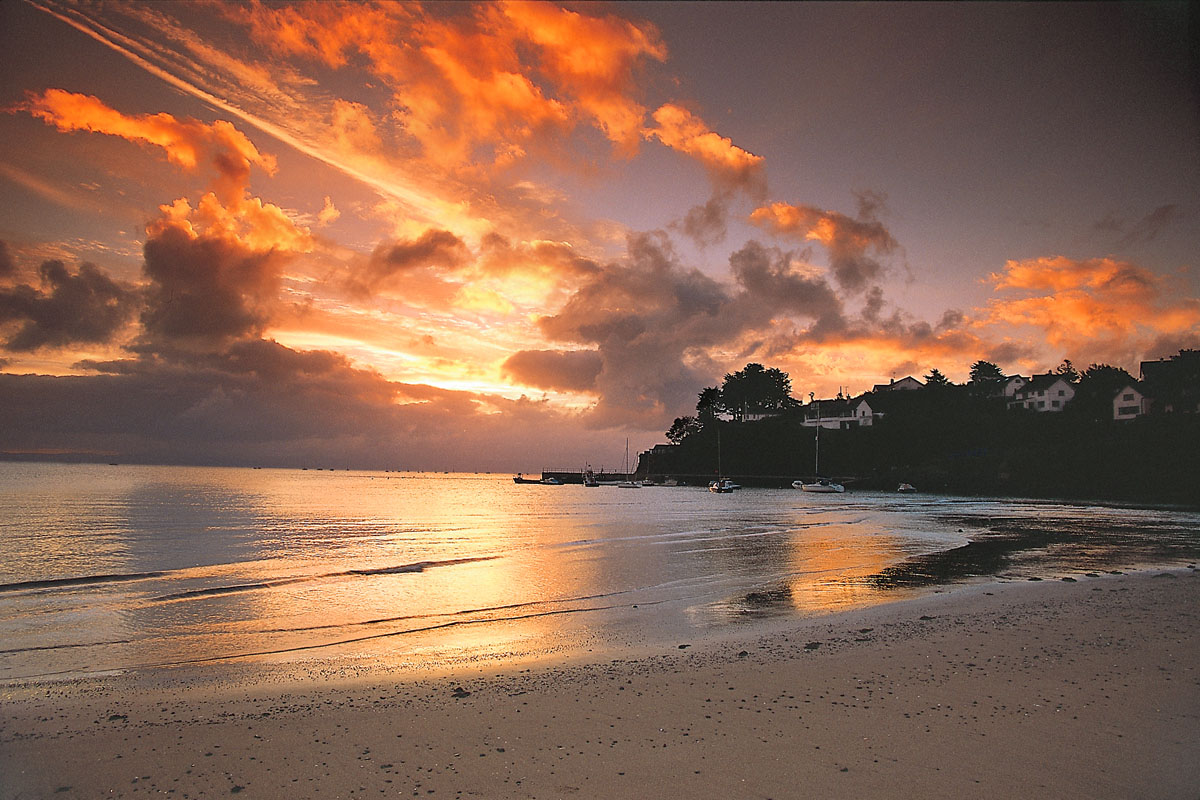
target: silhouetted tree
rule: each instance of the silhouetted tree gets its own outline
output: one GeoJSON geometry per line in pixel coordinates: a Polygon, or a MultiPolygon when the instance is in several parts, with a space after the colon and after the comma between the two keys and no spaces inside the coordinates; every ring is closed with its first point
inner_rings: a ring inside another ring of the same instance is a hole
{"type": "Polygon", "coordinates": [[[701,424],[716,421],[719,413],[724,410],[720,388],[714,387],[707,387],[699,393],[697,407],[698,417],[701,424]]]}
{"type": "Polygon", "coordinates": [[[675,419],[669,430],[665,433],[668,440],[674,444],[679,444],[690,435],[703,429],[703,424],[697,417],[691,416],[683,416],[675,419]]]}
{"type": "Polygon", "coordinates": [[[971,366],[969,380],[973,383],[984,383],[994,381],[1002,380],[1005,376],[1003,372],[999,366],[991,362],[983,360],[978,360],[971,366]]]}
{"type": "Polygon", "coordinates": [[[1056,368],[1055,373],[1065,378],[1072,383],[1078,382],[1080,375],[1069,359],[1064,359],[1060,365],[1056,368]]]}
{"type": "Polygon", "coordinates": [[[928,374],[924,376],[925,383],[927,387],[943,387],[952,385],[948,378],[936,368],[933,368],[928,374]]]}
{"type": "Polygon", "coordinates": [[[725,375],[720,393],[723,407],[738,420],[743,419],[746,413],[779,412],[799,405],[791,395],[790,377],[784,372],[776,368],[769,369],[758,363],[749,363],[745,368],[734,373],[725,375]]]}
{"type": "Polygon", "coordinates": [[[1071,413],[1095,420],[1112,419],[1114,394],[1126,386],[1136,386],[1137,382],[1133,378],[1126,370],[1105,364],[1092,364],[1080,375],[1075,396],[1067,408],[1071,413]]]}

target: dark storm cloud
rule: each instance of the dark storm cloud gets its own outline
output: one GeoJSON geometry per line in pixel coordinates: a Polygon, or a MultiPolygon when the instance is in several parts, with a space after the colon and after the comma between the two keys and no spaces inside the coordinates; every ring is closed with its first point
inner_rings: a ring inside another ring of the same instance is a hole
{"type": "Polygon", "coordinates": [[[32,351],[47,347],[61,347],[73,344],[101,344],[111,342],[133,317],[140,299],[133,289],[115,281],[93,264],[83,263],[76,274],[71,274],[61,261],[49,260],[42,263],[39,269],[41,289],[25,284],[0,289],[0,327],[16,327],[3,344],[10,351],[32,351]]]}
{"type": "Polygon", "coordinates": [[[700,272],[679,267],[665,234],[638,234],[629,238],[627,259],[609,265],[581,285],[558,313],[541,319],[540,328],[549,339],[597,349],[603,364],[594,381],[599,400],[592,415],[593,423],[601,426],[629,422],[653,425],[669,413],[692,404],[689,399],[708,376],[686,364],[683,357],[688,347],[703,347],[716,333],[705,329],[717,325],[730,300],[720,285],[700,272]]]}
{"type": "Polygon", "coordinates": [[[372,254],[365,279],[368,284],[373,285],[386,280],[390,277],[423,267],[437,267],[451,270],[466,262],[470,254],[466,245],[458,236],[447,230],[431,229],[415,239],[397,241],[380,244],[372,254]]]}
{"type": "Polygon", "coordinates": [[[728,196],[717,192],[704,204],[695,206],[689,210],[683,219],[675,226],[700,246],[705,247],[719,243],[724,240],[727,232],[728,196]]]}
{"type": "Polygon", "coordinates": [[[564,351],[518,351],[504,362],[502,372],[523,385],[550,390],[577,391],[588,391],[594,388],[596,379],[603,366],[600,354],[592,350],[564,351]]]}
{"type": "Polygon", "coordinates": [[[548,274],[558,277],[578,280],[595,274],[601,267],[593,260],[581,255],[569,243],[552,241],[514,242],[495,232],[489,232],[482,237],[480,244],[480,256],[476,265],[484,273],[492,276],[505,277],[515,274],[548,274]]]}
{"type": "Polygon", "coordinates": [[[857,194],[859,208],[857,218],[852,220],[842,216],[829,213],[829,218],[834,220],[834,233],[825,243],[829,251],[830,264],[836,280],[842,288],[853,291],[863,290],[884,273],[883,265],[871,253],[886,256],[892,254],[899,245],[883,224],[875,217],[885,202],[881,196],[870,192],[857,194]]]}
{"type": "MultiPolygon", "coordinates": [[[[751,241],[729,258],[735,284],[721,284],[700,271],[680,265],[666,237],[659,232],[630,236],[626,259],[603,267],[591,280],[583,282],[557,314],[543,318],[539,326],[549,339],[595,350],[601,366],[591,387],[598,397],[590,421],[599,426],[635,422],[651,427],[695,405],[695,393],[726,366],[712,362],[707,354],[714,347],[726,348],[770,329],[776,318],[791,317],[801,329],[797,337],[815,339],[829,336],[845,327],[840,300],[825,280],[796,272],[790,254],[751,241]]],[[[535,354],[540,386],[565,385],[573,379],[567,364],[535,354]]]]}
{"type": "Polygon", "coordinates": [[[759,324],[773,315],[782,312],[814,320],[810,333],[813,338],[843,330],[845,326],[841,301],[824,278],[799,274],[793,269],[790,254],[774,248],[767,248],[752,240],[730,256],[731,273],[748,295],[747,299],[766,316],[762,319],[754,319],[752,324],[759,324]]]}
{"type": "Polygon", "coordinates": [[[341,356],[324,351],[298,352],[266,339],[235,342],[224,352],[159,354],[113,362],[80,364],[102,374],[59,378],[44,376],[11,376],[8,408],[14,419],[36,416],[38,407],[59,410],[42,416],[29,430],[44,436],[71,434],[109,435],[158,442],[183,449],[201,443],[206,451],[219,442],[274,442],[315,438],[330,440],[359,431],[379,436],[396,391],[378,374],[354,368],[341,356]],[[104,413],[80,414],[79,409],[97,409],[104,413]]]}
{"type": "Polygon", "coordinates": [[[390,382],[371,370],[358,369],[340,355],[322,351],[296,351],[266,339],[235,342],[222,352],[155,352],[120,361],[80,364],[100,374],[66,376],[0,375],[0,453],[64,452],[106,454],[134,462],[386,468],[424,468],[436,464],[463,469],[508,469],[518,448],[565,461],[571,451],[571,437],[562,434],[571,421],[542,402],[486,396],[428,386],[390,382]]]}
{"type": "Polygon", "coordinates": [[[285,256],[276,251],[251,250],[236,242],[220,238],[194,236],[179,227],[169,226],[146,242],[144,249],[144,273],[153,282],[147,293],[147,308],[141,317],[146,337],[154,342],[200,343],[211,346],[236,339],[258,336],[270,318],[277,296],[285,256]]]}
{"type": "MultiPolygon", "coordinates": [[[[342,355],[324,351],[296,351],[261,336],[277,305],[281,271],[287,255],[252,250],[234,240],[196,235],[185,227],[161,225],[145,245],[144,273],[150,284],[137,296],[145,300],[142,335],[126,347],[132,357],[109,361],[80,361],[75,367],[94,374],[66,376],[0,375],[0,452],[116,453],[130,459],[163,463],[269,463],[295,466],[337,458],[360,465],[391,466],[428,462],[499,466],[488,453],[512,454],[517,441],[533,442],[550,454],[563,449],[551,433],[565,418],[546,404],[391,382],[373,371],[356,367],[342,355]]],[[[67,331],[78,340],[89,331],[80,326],[94,315],[80,313],[79,287],[90,287],[93,295],[116,294],[115,285],[89,264],[72,276],[56,261],[43,265],[44,293],[23,286],[3,293],[5,319],[14,324],[35,317],[38,342],[67,331]]],[[[33,334],[22,328],[15,343],[22,346],[33,334]]],[[[123,319],[133,321],[136,310],[130,305],[123,319]]]]}

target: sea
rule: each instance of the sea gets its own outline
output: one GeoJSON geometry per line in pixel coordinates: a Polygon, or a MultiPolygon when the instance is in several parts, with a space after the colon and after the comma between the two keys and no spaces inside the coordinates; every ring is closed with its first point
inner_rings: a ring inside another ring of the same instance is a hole
{"type": "Polygon", "coordinates": [[[853,491],[821,495],[790,489],[747,489],[718,495],[699,487],[649,486],[641,488],[516,485],[511,475],[0,462],[0,684],[27,685],[118,673],[159,673],[194,667],[219,670],[313,665],[414,670],[532,662],[548,658],[598,658],[679,646],[782,618],[812,617],[887,602],[965,582],[1091,579],[1114,571],[1194,567],[1200,556],[1200,513],[1185,509],[853,491]]]}

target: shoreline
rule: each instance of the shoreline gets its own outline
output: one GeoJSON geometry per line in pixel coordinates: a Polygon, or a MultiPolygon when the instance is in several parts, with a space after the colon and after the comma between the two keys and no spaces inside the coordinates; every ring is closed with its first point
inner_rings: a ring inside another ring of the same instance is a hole
{"type": "Polygon", "coordinates": [[[621,797],[959,796],[1002,797],[1044,790],[1068,797],[1193,797],[1200,778],[1200,663],[1200,573],[1188,567],[1065,581],[977,583],[821,617],[770,621],[646,654],[512,666],[485,664],[445,674],[319,674],[298,682],[268,669],[245,683],[195,688],[125,676],[0,689],[0,800],[19,797],[204,796],[246,792],[251,797],[445,796],[498,798],[621,797]]]}

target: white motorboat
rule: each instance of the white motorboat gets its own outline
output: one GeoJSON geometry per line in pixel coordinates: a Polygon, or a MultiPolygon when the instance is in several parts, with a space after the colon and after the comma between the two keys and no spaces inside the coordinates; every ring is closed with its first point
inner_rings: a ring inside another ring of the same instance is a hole
{"type": "Polygon", "coordinates": [[[908,483],[901,483],[898,487],[896,491],[899,493],[916,493],[917,489],[912,485],[908,483]]]}
{"type": "Polygon", "coordinates": [[[798,480],[792,482],[792,486],[806,492],[819,493],[841,493],[845,491],[844,487],[842,484],[826,479],[821,479],[816,481],[807,483],[798,480]]]}

